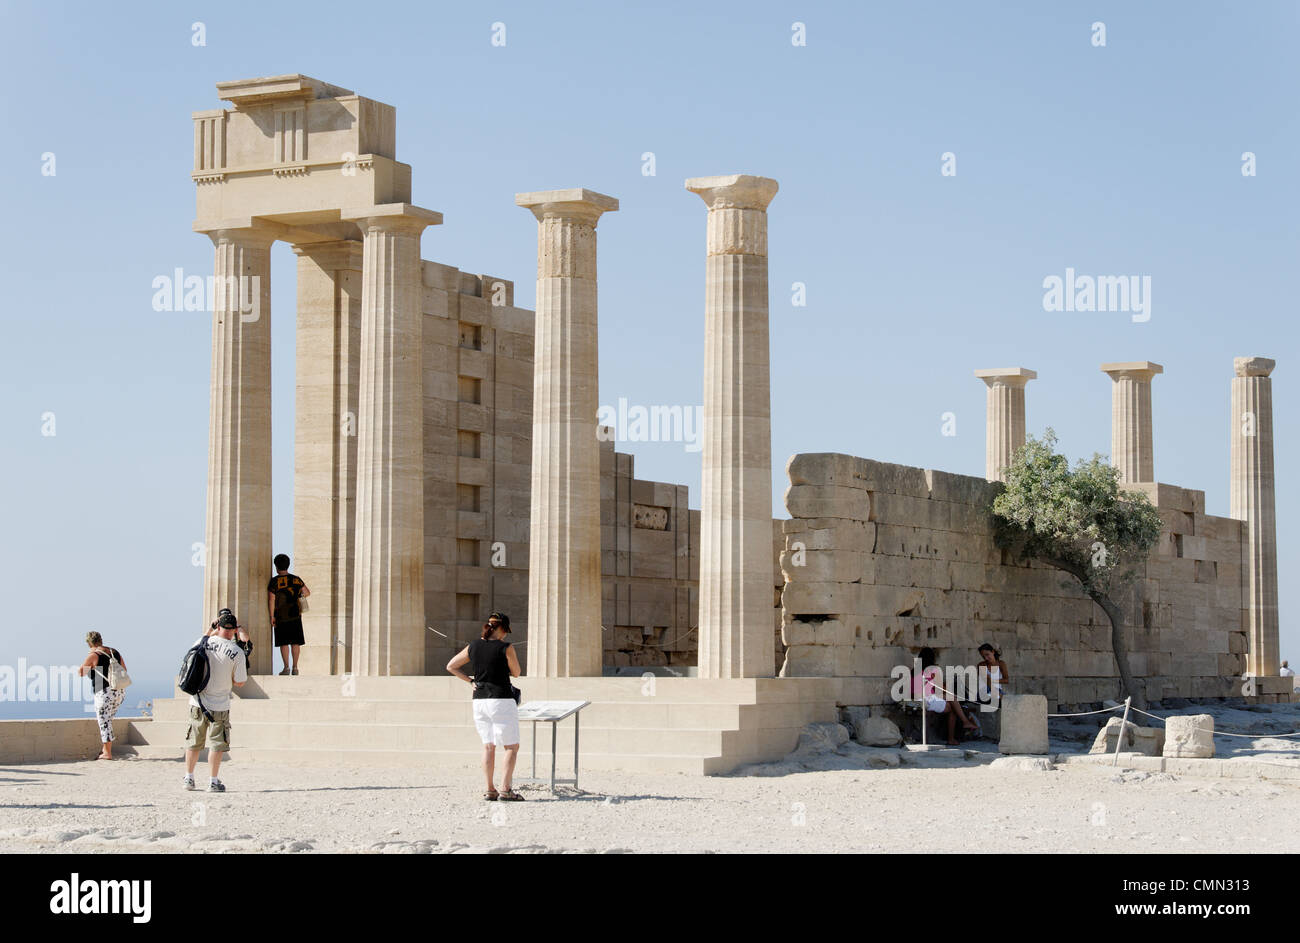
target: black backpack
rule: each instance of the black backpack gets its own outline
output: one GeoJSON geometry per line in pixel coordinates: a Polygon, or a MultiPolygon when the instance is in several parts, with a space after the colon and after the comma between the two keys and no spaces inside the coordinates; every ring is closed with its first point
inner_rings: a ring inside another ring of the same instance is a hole
{"type": "Polygon", "coordinates": [[[198,698],[200,708],[208,719],[212,719],[210,712],[202,706],[200,694],[206,687],[210,678],[210,668],[206,647],[206,637],[185,653],[177,678],[177,684],[181,691],[198,698]]]}

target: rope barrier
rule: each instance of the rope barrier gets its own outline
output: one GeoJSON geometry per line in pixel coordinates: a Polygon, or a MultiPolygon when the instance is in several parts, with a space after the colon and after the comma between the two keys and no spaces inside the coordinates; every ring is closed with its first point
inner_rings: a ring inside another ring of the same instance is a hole
{"type": "MultiPolygon", "coordinates": [[[[1300,732],[1296,732],[1281,734],[1241,734],[1215,730],[1213,736],[1225,736],[1249,739],[1266,739],[1270,738],[1281,739],[1300,736],[1300,732]]],[[[1167,719],[1136,708],[1132,708],[1136,712],[1160,721],[1164,723],[1167,719]]]]}
{"type": "Polygon", "coordinates": [[[1122,709],[1124,705],[1117,705],[1114,707],[1105,708],[1098,710],[1073,713],[1049,713],[1047,717],[1066,717],[1083,716],[1108,712],[1115,711],[1122,709]]]}

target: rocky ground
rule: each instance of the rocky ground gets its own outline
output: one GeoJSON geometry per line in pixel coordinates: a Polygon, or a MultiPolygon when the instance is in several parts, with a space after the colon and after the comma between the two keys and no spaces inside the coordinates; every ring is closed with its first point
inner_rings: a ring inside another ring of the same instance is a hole
{"type": "MultiPolygon", "coordinates": [[[[722,777],[593,772],[583,776],[582,792],[525,789],[525,803],[482,802],[476,770],[315,769],[230,762],[222,772],[230,790],[223,794],[182,791],[180,762],[130,759],[0,768],[0,852],[345,852],[384,853],[517,852],[1064,852],[1232,852],[1265,845],[1275,853],[1300,850],[1294,824],[1300,815],[1300,780],[1211,779],[1053,762],[1053,757],[1000,757],[991,741],[926,754],[854,743],[840,725],[817,725],[789,758],[722,777]]],[[[1295,743],[1267,735],[1300,728],[1300,709],[1289,705],[1263,709],[1182,708],[1216,715],[1216,729],[1251,734],[1251,739],[1215,738],[1221,753],[1264,763],[1300,763],[1295,743]]],[[[1053,723],[1053,754],[1086,752],[1101,725],[1093,720],[1053,723]]]]}

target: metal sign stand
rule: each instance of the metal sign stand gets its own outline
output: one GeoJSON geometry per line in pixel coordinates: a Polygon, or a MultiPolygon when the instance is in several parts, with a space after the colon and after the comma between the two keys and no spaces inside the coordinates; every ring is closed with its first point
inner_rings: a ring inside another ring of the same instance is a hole
{"type": "Polygon", "coordinates": [[[537,777],[537,727],[539,722],[551,722],[551,771],[549,781],[550,792],[554,794],[556,784],[572,784],[576,790],[578,783],[579,758],[580,710],[589,705],[589,701],[537,701],[519,706],[518,714],[521,721],[532,721],[532,775],[525,782],[545,782],[537,777]],[[574,767],[572,779],[557,779],[557,741],[558,723],[572,714],[574,721],[574,767]]]}

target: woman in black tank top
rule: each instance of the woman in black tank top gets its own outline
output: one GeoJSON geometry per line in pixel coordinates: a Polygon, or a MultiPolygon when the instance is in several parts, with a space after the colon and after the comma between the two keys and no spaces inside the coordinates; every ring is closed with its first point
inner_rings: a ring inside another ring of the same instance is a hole
{"type": "Polygon", "coordinates": [[[86,636],[89,653],[79,669],[80,676],[90,676],[94,693],[94,702],[101,743],[101,751],[97,759],[112,760],[112,746],[114,738],[112,727],[113,719],[124,698],[124,691],[112,688],[108,682],[111,661],[116,659],[125,669],[125,663],[118,650],[104,646],[101,633],[91,631],[86,636]]]}
{"type": "Polygon", "coordinates": [[[508,617],[495,611],[484,626],[481,638],[471,643],[448,662],[447,670],[473,686],[473,713],[475,725],[484,745],[483,765],[487,786],[484,798],[490,800],[518,801],[524,799],[512,789],[512,780],[519,748],[519,732],[516,693],[511,680],[522,672],[515,649],[505,638],[510,632],[508,617]],[[498,793],[494,784],[495,749],[499,744],[506,750],[506,759],[502,790],[498,793]],[[472,677],[460,669],[470,667],[472,677]]]}

